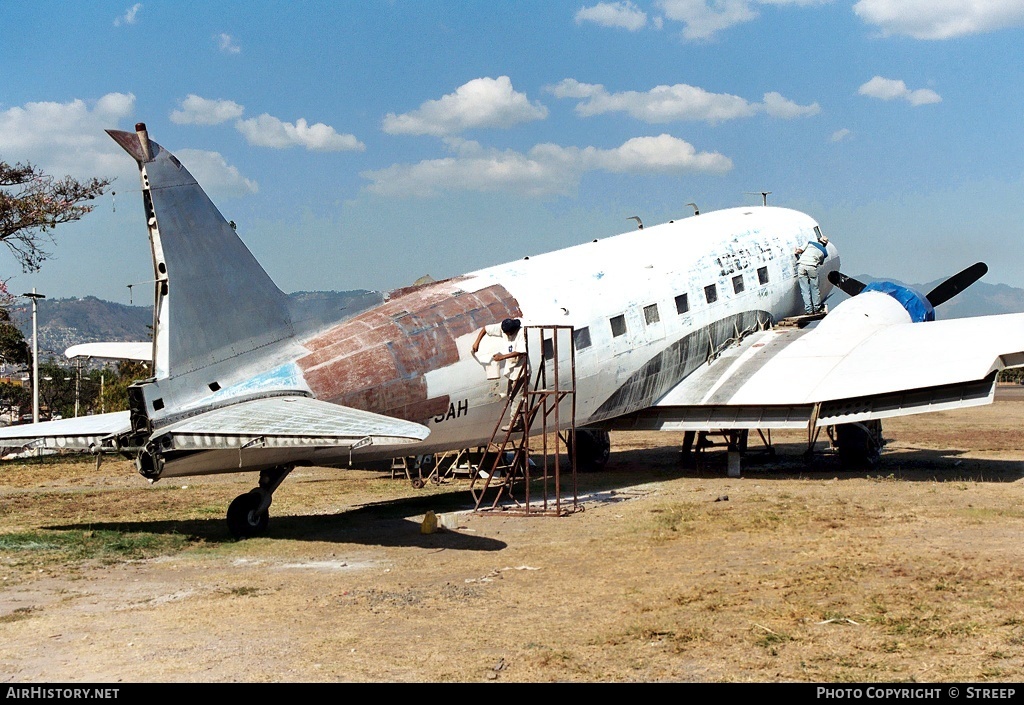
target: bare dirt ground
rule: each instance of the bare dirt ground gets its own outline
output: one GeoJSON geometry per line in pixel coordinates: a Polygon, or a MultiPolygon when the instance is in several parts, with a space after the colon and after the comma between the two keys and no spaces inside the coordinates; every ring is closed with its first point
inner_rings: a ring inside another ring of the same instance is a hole
{"type": "Polygon", "coordinates": [[[219,682],[603,682],[712,681],[891,682],[1022,681],[1024,665],[1024,395],[1007,387],[992,406],[886,421],[887,444],[880,466],[843,473],[823,441],[813,465],[803,462],[801,434],[774,434],[778,454],[770,462],[751,455],[740,478],[727,478],[724,453],[713,447],[695,470],[679,467],[675,434],[613,434],[614,457],[607,472],[577,476],[580,511],[561,517],[476,513],[464,477],[418,489],[384,471],[297,469],[275,495],[269,537],[238,542],[229,537],[223,516],[230,499],[254,485],[252,474],[146,483],[127,462],[9,462],[0,465],[0,683],[219,682]],[[428,535],[420,530],[426,512],[435,511],[447,527],[428,535]]]}

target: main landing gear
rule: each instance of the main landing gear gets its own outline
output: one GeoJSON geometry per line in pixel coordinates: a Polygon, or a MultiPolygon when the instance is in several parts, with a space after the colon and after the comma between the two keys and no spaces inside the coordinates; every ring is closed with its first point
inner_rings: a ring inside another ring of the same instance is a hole
{"type": "Polygon", "coordinates": [[[234,538],[241,539],[259,536],[266,532],[269,522],[269,510],[274,492],[295,466],[291,464],[273,467],[260,472],[259,486],[244,494],[238,496],[230,504],[227,511],[227,523],[229,531],[234,538]]]}
{"type": "MultiPolygon", "coordinates": [[[[577,428],[575,433],[576,443],[575,454],[577,470],[581,472],[596,472],[604,470],[610,458],[611,444],[609,432],[605,430],[591,429],[581,429],[577,428]]],[[[572,457],[572,440],[571,435],[567,442],[569,455],[572,457]]]]}

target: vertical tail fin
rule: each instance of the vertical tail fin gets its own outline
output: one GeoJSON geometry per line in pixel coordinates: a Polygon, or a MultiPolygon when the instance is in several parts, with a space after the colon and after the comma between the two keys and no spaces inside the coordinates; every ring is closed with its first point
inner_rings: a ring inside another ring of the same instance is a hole
{"type": "Polygon", "coordinates": [[[288,338],[293,334],[286,296],[273,282],[190,173],[173,154],[149,139],[144,123],[137,124],[136,132],[106,131],[138,162],[155,277],[154,344],[155,375],[157,379],[180,376],[288,338]]]}

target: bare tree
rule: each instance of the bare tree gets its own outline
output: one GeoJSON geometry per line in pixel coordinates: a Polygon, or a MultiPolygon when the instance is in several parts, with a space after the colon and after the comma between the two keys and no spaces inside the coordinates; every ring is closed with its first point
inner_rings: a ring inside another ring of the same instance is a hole
{"type": "Polygon", "coordinates": [[[0,240],[11,250],[26,272],[38,271],[42,263],[51,253],[43,249],[46,241],[53,242],[51,231],[59,224],[78,220],[94,208],[93,204],[85,203],[101,195],[113,180],[108,178],[92,178],[82,182],[69,176],[58,179],[45,173],[34,165],[19,163],[12,165],[0,160],[0,240]]]}

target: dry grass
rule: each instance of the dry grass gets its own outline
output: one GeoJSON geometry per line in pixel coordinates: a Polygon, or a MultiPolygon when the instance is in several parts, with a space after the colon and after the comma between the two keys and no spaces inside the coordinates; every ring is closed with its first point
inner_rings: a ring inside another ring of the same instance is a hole
{"type": "Polygon", "coordinates": [[[615,461],[606,473],[578,477],[583,511],[561,518],[462,513],[472,502],[464,480],[418,489],[383,472],[300,469],[289,478],[275,497],[270,537],[242,542],[230,541],[222,516],[229,501],[254,483],[251,476],[216,476],[147,486],[126,463],[21,463],[0,465],[0,656],[6,681],[530,681],[772,681],[863,682],[1019,681],[1024,675],[1024,452],[1024,403],[1000,402],[988,408],[887,422],[888,453],[879,468],[844,474],[827,453],[811,468],[802,463],[800,435],[776,435],[779,455],[771,465],[750,461],[741,478],[725,477],[723,455],[714,448],[697,470],[680,470],[670,434],[615,434],[615,461]],[[454,528],[426,536],[418,531],[426,510],[442,513],[454,528]]]}

